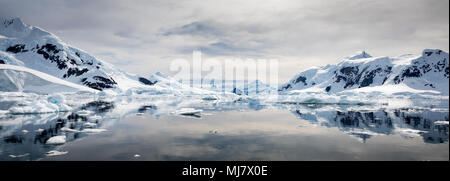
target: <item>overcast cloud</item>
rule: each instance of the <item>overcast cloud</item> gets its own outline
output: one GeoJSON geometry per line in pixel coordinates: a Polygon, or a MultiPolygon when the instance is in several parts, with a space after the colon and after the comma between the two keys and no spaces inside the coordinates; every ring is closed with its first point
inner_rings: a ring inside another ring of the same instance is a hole
{"type": "Polygon", "coordinates": [[[156,71],[170,73],[168,68],[172,59],[179,58],[192,59],[192,50],[202,50],[204,57],[224,58],[228,57],[255,58],[276,58],[280,60],[280,79],[285,81],[306,68],[338,62],[341,58],[360,50],[364,50],[375,56],[395,56],[408,53],[419,54],[424,48],[438,48],[448,52],[449,48],[449,0],[329,0],[325,1],[315,0],[294,0],[290,1],[272,0],[261,1],[257,0],[247,1],[238,0],[216,1],[209,0],[179,1],[166,0],[162,1],[74,0],[0,0],[0,17],[21,17],[25,23],[43,28],[57,35],[64,41],[86,51],[127,71],[147,76],[156,71]]]}

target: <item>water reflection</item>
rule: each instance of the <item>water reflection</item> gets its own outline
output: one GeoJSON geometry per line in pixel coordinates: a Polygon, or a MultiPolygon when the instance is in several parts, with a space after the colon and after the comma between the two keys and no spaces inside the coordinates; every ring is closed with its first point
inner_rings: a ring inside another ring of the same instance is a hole
{"type": "MultiPolygon", "coordinates": [[[[35,160],[43,157],[48,151],[56,149],[59,146],[50,145],[46,145],[47,140],[53,136],[64,135],[66,136],[66,141],[70,142],[87,135],[79,132],[66,132],[62,131],[62,128],[70,128],[71,130],[82,131],[85,127],[84,125],[89,122],[95,123],[97,126],[101,126],[101,120],[97,119],[90,119],[86,116],[79,115],[75,112],[62,112],[64,113],[41,114],[13,115],[6,115],[0,118],[0,126],[1,124],[0,135],[1,140],[0,149],[0,160],[35,160]]],[[[103,116],[114,108],[112,102],[95,101],[85,104],[75,111],[80,110],[90,110],[95,111],[95,115],[103,116]]]]}
{"type": "Polygon", "coordinates": [[[399,134],[407,138],[419,135],[423,138],[424,142],[431,143],[443,143],[448,141],[448,125],[434,124],[438,121],[449,121],[449,113],[447,112],[432,111],[428,110],[419,110],[397,109],[398,110],[358,111],[329,111],[311,112],[306,111],[303,114],[301,110],[292,111],[298,118],[309,121],[310,123],[328,127],[336,127],[343,132],[358,138],[363,142],[365,142],[374,135],[383,134],[381,135],[399,134]]]}
{"type": "MultiPolygon", "coordinates": [[[[0,119],[0,160],[38,160],[45,157],[45,153],[51,150],[58,150],[59,146],[45,144],[49,138],[59,135],[66,135],[68,143],[88,135],[81,132],[87,128],[100,128],[107,125],[111,128],[112,134],[110,145],[115,147],[91,145],[85,147],[81,146],[88,141],[71,144],[72,149],[77,148],[100,150],[92,154],[94,160],[106,155],[113,150],[123,151],[135,147],[159,156],[146,158],[152,160],[226,160],[232,158],[238,160],[258,160],[271,159],[292,160],[308,158],[321,158],[325,160],[343,159],[354,160],[350,153],[345,153],[331,150],[327,147],[337,147],[328,134],[337,135],[333,130],[344,133],[346,137],[340,137],[342,145],[361,146],[354,143],[349,144],[348,138],[355,138],[364,144],[369,144],[374,137],[400,135],[405,143],[418,136],[422,139],[422,143],[438,145],[443,143],[448,144],[448,127],[449,115],[447,111],[404,109],[381,109],[371,110],[366,107],[349,107],[322,105],[281,106],[262,104],[258,100],[241,98],[237,100],[227,102],[203,100],[195,102],[172,101],[137,100],[125,99],[112,101],[99,100],[86,103],[71,112],[50,114],[24,115],[3,115],[0,119]],[[191,119],[171,114],[172,111],[184,107],[188,107],[204,110],[208,114],[191,119]],[[135,123],[129,119],[137,119],[135,115],[146,115],[141,117],[148,122],[145,126],[132,127],[135,123]],[[314,126],[297,132],[291,130],[291,127],[297,127],[300,120],[314,126]],[[199,135],[191,134],[189,127],[200,127],[209,129],[199,135]],[[136,143],[123,142],[119,141],[130,135],[140,141],[136,143]],[[307,131],[319,136],[311,139],[307,131]],[[128,122],[126,126],[119,124],[120,121],[128,122]],[[139,132],[148,132],[153,135],[143,135],[139,132]],[[267,111],[267,115],[260,115],[262,111],[267,111]],[[68,128],[72,131],[65,131],[61,128],[68,128]],[[243,114],[250,111],[251,116],[243,114]],[[436,124],[440,121],[448,124],[436,124]],[[149,142],[144,145],[140,142],[149,142]],[[235,129],[239,131],[226,131],[235,129]],[[87,114],[87,110],[93,113],[87,114]],[[287,132],[294,132],[286,135],[287,132]]],[[[116,155],[103,159],[108,160],[118,159],[123,161],[131,158],[116,155]]],[[[74,154],[79,156],[67,157],[74,159],[88,159],[88,155],[74,154]]],[[[8,107],[11,103],[4,103],[1,107],[8,107]]],[[[404,159],[408,159],[410,155],[406,154],[404,159]]],[[[138,153],[145,159],[145,154],[138,153]]],[[[100,139],[92,137],[92,140],[100,139]]]]}

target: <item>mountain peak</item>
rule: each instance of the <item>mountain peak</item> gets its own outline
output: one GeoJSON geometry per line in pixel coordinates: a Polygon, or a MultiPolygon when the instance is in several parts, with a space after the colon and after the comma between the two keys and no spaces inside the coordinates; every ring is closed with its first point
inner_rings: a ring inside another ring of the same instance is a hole
{"type": "Polygon", "coordinates": [[[0,29],[0,34],[9,37],[18,37],[23,36],[27,34],[31,31],[32,27],[31,26],[24,23],[21,19],[22,18],[15,17],[17,18],[0,18],[0,24],[1,22],[0,29]]]}
{"type": "Polygon", "coordinates": [[[20,26],[18,27],[22,26],[22,27],[26,26],[21,19],[22,18],[16,17],[14,18],[0,18],[5,28],[7,28],[9,26],[20,26]]]}
{"type": "Polygon", "coordinates": [[[365,58],[371,58],[372,56],[365,51],[359,51],[354,54],[354,55],[347,57],[347,59],[352,60],[360,59],[365,58]]]}

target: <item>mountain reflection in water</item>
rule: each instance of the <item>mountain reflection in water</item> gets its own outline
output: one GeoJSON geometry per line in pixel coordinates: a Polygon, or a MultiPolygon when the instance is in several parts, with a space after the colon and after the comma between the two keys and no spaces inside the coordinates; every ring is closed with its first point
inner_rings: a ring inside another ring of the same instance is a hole
{"type": "MultiPolygon", "coordinates": [[[[367,144],[373,138],[379,136],[391,136],[400,135],[405,143],[411,144],[413,138],[421,136],[423,147],[427,144],[447,144],[447,149],[440,151],[448,153],[448,127],[449,115],[448,111],[402,109],[386,110],[382,109],[374,111],[362,110],[321,109],[321,107],[269,107],[261,105],[254,101],[236,101],[231,103],[223,104],[211,102],[195,108],[205,110],[207,116],[196,117],[203,124],[213,126],[221,121],[221,116],[229,116],[231,111],[233,119],[237,121],[229,124],[223,121],[219,125],[223,128],[237,126],[242,122],[241,131],[227,135],[220,130],[210,130],[204,138],[193,137],[189,131],[174,134],[174,139],[181,144],[188,144],[181,148],[188,150],[192,146],[200,147],[207,142],[217,150],[224,150],[233,145],[243,147],[245,140],[253,143],[247,145],[252,145],[258,147],[254,152],[270,152],[275,148],[282,157],[273,157],[275,159],[292,160],[299,159],[298,155],[292,155],[276,145],[260,140],[252,140],[252,135],[267,136],[282,143],[289,135],[283,135],[286,131],[283,127],[296,127],[299,120],[311,125],[308,130],[321,129],[336,129],[345,134],[347,138],[355,138],[363,144],[367,144]],[[256,120],[240,113],[247,112],[258,115],[258,111],[273,112],[277,114],[284,112],[280,117],[289,120],[288,122],[279,122],[275,119],[271,120],[256,120]],[[265,132],[268,127],[273,134],[268,134],[252,131],[255,127],[265,132]],[[447,121],[447,124],[434,124],[438,122],[447,121]],[[224,139],[232,139],[235,141],[224,141],[224,139]],[[295,117],[289,115],[290,111],[295,117]],[[247,129],[248,124],[253,125],[247,129]],[[275,128],[280,125],[280,130],[275,128]]],[[[123,130],[118,123],[128,121],[139,115],[146,115],[141,119],[146,119],[150,124],[157,119],[180,119],[184,122],[163,129],[161,133],[174,131],[173,127],[191,127],[195,119],[170,114],[170,112],[159,107],[158,103],[134,104],[130,108],[129,104],[121,104],[105,101],[94,101],[83,105],[72,112],[48,114],[6,115],[0,118],[0,160],[31,160],[50,159],[45,154],[51,150],[65,150],[64,146],[70,144],[68,148],[80,146],[85,139],[76,142],[79,138],[96,139],[99,134],[90,138],[90,135],[82,132],[86,128],[86,123],[95,123],[93,128],[107,127],[111,135],[115,135],[115,130],[123,130]],[[46,145],[46,141],[50,138],[59,135],[66,135],[66,145],[46,145]],[[80,110],[93,111],[90,115],[78,114],[80,110]],[[63,131],[62,128],[68,128],[73,131],[63,131]]],[[[191,157],[167,154],[163,157],[149,158],[149,160],[226,160],[226,156],[220,157],[218,153],[214,155],[199,155],[191,157]]],[[[242,160],[265,159],[243,154],[235,157],[242,160]]],[[[292,139],[300,137],[308,137],[307,133],[299,132],[291,135],[292,139]]],[[[324,160],[334,160],[332,155],[323,156],[324,160]]],[[[126,134],[131,134],[135,131],[131,125],[126,134]]],[[[320,132],[324,139],[329,139],[327,133],[320,132]]],[[[56,158],[64,160],[65,156],[57,156],[56,158]]],[[[4,107],[11,103],[1,103],[4,107]]],[[[315,155],[319,160],[321,155],[315,155]]],[[[97,150],[104,150],[98,146],[97,150]]],[[[265,157],[269,161],[272,157],[265,157]]],[[[144,136],[139,138],[145,140],[144,136]]],[[[122,147],[126,149],[127,144],[122,147]]],[[[154,127],[158,125],[148,125],[154,127]]],[[[157,143],[153,147],[158,147],[157,143]]],[[[126,158],[120,159],[131,160],[126,158]]],[[[160,142],[164,142],[163,138],[160,142]]]]}

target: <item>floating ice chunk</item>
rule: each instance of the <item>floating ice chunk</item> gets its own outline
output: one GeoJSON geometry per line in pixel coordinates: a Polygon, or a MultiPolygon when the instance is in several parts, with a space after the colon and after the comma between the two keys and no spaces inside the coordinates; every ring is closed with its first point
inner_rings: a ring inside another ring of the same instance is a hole
{"type": "Polygon", "coordinates": [[[198,110],[193,108],[182,108],[174,112],[176,114],[183,115],[194,116],[192,115],[196,116],[199,116],[201,114],[202,110],[198,110]]]}
{"type": "Polygon", "coordinates": [[[81,116],[86,116],[94,112],[87,110],[79,110],[81,111],[77,111],[76,113],[81,116]]]}
{"type": "Polygon", "coordinates": [[[436,125],[449,125],[449,121],[437,121],[433,123],[436,125]]]}
{"type": "Polygon", "coordinates": [[[94,116],[90,116],[89,119],[92,120],[98,120],[102,118],[101,116],[95,115],[94,116]]]}
{"type": "Polygon", "coordinates": [[[40,128],[34,131],[40,133],[44,131],[44,129],[40,128]]]}
{"type": "Polygon", "coordinates": [[[74,133],[81,132],[78,130],[76,130],[65,127],[64,127],[60,129],[60,131],[65,132],[70,132],[74,133]]]}
{"type": "Polygon", "coordinates": [[[22,130],[23,135],[24,134],[26,134],[30,131],[26,130],[22,130]]]}
{"type": "Polygon", "coordinates": [[[55,156],[64,155],[68,153],[68,151],[61,151],[53,150],[48,152],[47,151],[46,156],[55,156]]]}
{"type": "Polygon", "coordinates": [[[60,135],[62,136],[54,136],[48,139],[46,143],[47,144],[64,144],[66,141],[66,136],[64,135],[60,135]]]}
{"type": "Polygon", "coordinates": [[[420,134],[426,133],[426,131],[411,129],[406,128],[402,129],[398,129],[398,131],[397,131],[400,135],[408,138],[412,138],[420,136],[420,134]]]}
{"type": "Polygon", "coordinates": [[[60,94],[56,94],[49,96],[47,99],[47,101],[51,103],[56,104],[64,103],[64,97],[60,94]]]}
{"type": "Polygon", "coordinates": [[[73,108],[65,104],[61,103],[56,105],[58,106],[59,109],[59,112],[65,112],[73,110],[71,109],[73,108]]]}
{"type": "Polygon", "coordinates": [[[18,106],[10,108],[9,111],[12,114],[29,114],[44,113],[57,112],[58,110],[58,106],[53,104],[51,104],[46,101],[40,100],[41,101],[29,102],[23,102],[21,106],[18,106]]]}
{"type": "Polygon", "coordinates": [[[91,128],[97,126],[97,124],[95,123],[86,122],[85,124],[84,122],[84,127],[88,127],[91,128]]]}
{"type": "Polygon", "coordinates": [[[209,133],[212,134],[218,134],[219,131],[216,129],[212,130],[210,130],[209,133]]]}
{"type": "Polygon", "coordinates": [[[33,114],[48,113],[59,112],[68,111],[72,109],[71,107],[65,104],[61,103],[57,104],[49,103],[48,101],[42,100],[39,100],[35,101],[25,101],[20,104],[22,105],[15,106],[9,109],[9,113],[14,114],[33,114]]]}
{"type": "Polygon", "coordinates": [[[17,158],[24,157],[29,155],[29,153],[24,153],[26,154],[18,155],[9,155],[9,157],[13,158],[17,158]]]}
{"type": "Polygon", "coordinates": [[[209,101],[214,100],[218,100],[219,98],[217,96],[213,95],[208,95],[210,96],[206,96],[201,99],[204,100],[209,101]]]}
{"type": "Polygon", "coordinates": [[[99,133],[107,131],[106,129],[84,129],[80,132],[85,133],[99,133]]]}
{"type": "Polygon", "coordinates": [[[141,157],[141,155],[137,154],[135,154],[134,157],[137,158],[141,157]]]}

